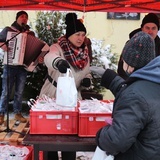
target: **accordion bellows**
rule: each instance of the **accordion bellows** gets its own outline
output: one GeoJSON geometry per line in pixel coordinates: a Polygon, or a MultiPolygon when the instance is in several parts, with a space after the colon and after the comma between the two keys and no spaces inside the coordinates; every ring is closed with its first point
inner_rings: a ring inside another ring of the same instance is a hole
{"type": "Polygon", "coordinates": [[[3,62],[4,64],[13,65],[23,65],[27,71],[33,71],[38,64],[38,60],[39,56],[40,56],[44,57],[45,55],[49,50],[49,46],[43,41],[32,35],[25,33],[27,32],[21,33],[13,32],[9,31],[7,35],[8,45],[8,47],[9,49],[7,54],[4,54],[4,58],[3,62]]]}

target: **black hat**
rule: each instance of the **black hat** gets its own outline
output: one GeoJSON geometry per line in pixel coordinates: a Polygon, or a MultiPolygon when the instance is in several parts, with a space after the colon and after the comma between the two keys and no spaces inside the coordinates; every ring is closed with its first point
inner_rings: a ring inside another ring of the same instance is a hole
{"type": "Polygon", "coordinates": [[[133,67],[137,68],[135,69],[141,68],[147,64],[153,59],[155,58],[155,44],[153,38],[148,34],[141,31],[137,33],[126,43],[126,44],[123,49],[122,53],[122,57],[123,59],[129,66],[133,67]]]}
{"type": "Polygon", "coordinates": [[[159,19],[157,15],[153,13],[150,13],[148,14],[144,17],[142,21],[141,28],[147,23],[155,23],[157,26],[159,31],[159,19]]]}
{"type": "Polygon", "coordinates": [[[74,13],[69,13],[66,15],[65,22],[66,26],[67,24],[66,31],[66,38],[67,38],[73,34],[80,31],[84,31],[86,34],[86,29],[84,25],[83,24],[80,19],[77,19],[77,15],[74,13]]]}
{"type": "Polygon", "coordinates": [[[24,14],[28,17],[28,14],[24,11],[19,11],[18,13],[17,11],[16,18],[17,21],[18,17],[24,14]]]}
{"type": "Polygon", "coordinates": [[[139,29],[136,29],[129,33],[129,39],[131,39],[137,32],[141,31],[141,28],[137,28],[139,29]]]}

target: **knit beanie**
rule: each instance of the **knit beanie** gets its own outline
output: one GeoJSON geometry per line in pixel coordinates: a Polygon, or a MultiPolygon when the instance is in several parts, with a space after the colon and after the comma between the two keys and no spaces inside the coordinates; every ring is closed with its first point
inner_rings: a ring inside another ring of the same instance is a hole
{"type": "Polygon", "coordinates": [[[19,11],[18,13],[17,11],[16,18],[17,21],[18,17],[24,14],[28,17],[28,14],[24,11],[19,11]]]}
{"type": "Polygon", "coordinates": [[[126,44],[123,49],[122,53],[122,57],[123,59],[129,66],[134,67],[137,69],[141,68],[151,61],[151,60],[155,58],[155,44],[153,38],[148,34],[141,31],[137,33],[126,43],[126,44]]]}
{"type": "Polygon", "coordinates": [[[69,37],[73,34],[80,31],[84,31],[86,34],[86,29],[82,22],[80,21],[82,20],[77,19],[77,15],[74,13],[69,13],[66,15],[65,22],[66,26],[67,24],[66,31],[66,37],[68,40],[68,36],[69,37]]]}
{"type": "Polygon", "coordinates": [[[142,31],[141,28],[137,28],[139,29],[136,29],[129,33],[129,39],[131,39],[137,32],[142,31]]]}
{"type": "Polygon", "coordinates": [[[156,14],[152,13],[150,13],[148,14],[144,17],[142,21],[141,28],[147,23],[155,23],[157,26],[159,31],[159,20],[156,14]]]}

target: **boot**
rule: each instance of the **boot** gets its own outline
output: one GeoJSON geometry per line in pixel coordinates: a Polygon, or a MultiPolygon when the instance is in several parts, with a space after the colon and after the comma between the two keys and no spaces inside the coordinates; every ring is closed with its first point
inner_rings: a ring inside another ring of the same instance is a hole
{"type": "Polygon", "coordinates": [[[4,121],[4,115],[0,115],[0,125],[2,125],[4,121]]]}
{"type": "Polygon", "coordinates": [[[15,113],[15,120],[17,120],[21,122],[22,123],[28,122],[27,121],[27,119],[23,117],[21,113],[17,113],[16,115],[15,113]]]}

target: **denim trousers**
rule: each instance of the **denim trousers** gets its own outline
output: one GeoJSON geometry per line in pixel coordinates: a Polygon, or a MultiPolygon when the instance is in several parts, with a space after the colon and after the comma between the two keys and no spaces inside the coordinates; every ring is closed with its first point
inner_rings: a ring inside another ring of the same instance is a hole
{"type": "Polygon", "coordinates": [[[14,98],[13,109],[14,113],[20,113],[22,109],[22,98],[24,89],[27,76],[27,72],[24,68],[23,66],[18,66],[4,65],[2,79],[2,91],[0,101],[0,113],[5,113],[7,108],[8,102],[10,98],[12,92],[13,86],[15,87],[14,94],[14,98]]]}

